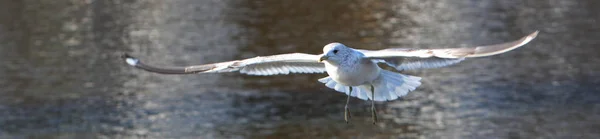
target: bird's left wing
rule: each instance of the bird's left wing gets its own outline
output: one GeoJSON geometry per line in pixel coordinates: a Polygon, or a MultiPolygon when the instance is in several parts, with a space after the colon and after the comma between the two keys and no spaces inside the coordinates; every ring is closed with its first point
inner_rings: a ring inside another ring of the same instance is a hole
{"type": "Polygon", "coordinates": [[[383,62],[400,70],[406,70],[426,68],[434,68],[446,66],[454,64],[471,57],[481,57],[499,54],[515,49],[524,45],[534,39],[538,35],[538,30],[532,33],[515,41],[498,44],[465,48],[453,48],[431,49],[416,49],[394,48],[379,50],[364,50],[356,49],[364,54],[366,58],[371,59],[377,62],[383,62]]]}
{"type": "Polygon", "coordinates": [[[180,67],[159,67],[145,64],[136,58],[126,54],[123,57],[126,63],[137,68],[151,72],[166,74],[190,74],[232,72],[239,71],[242,73],[250,75],[264,75],[262,76],[271,75],[297,73],[321,73],[325,72],[324,64],[319,62],[319,56],[310,54],[298,53],[292,53],[288,54],[284,54],[267,56],[257,57],[247,59],[200,65],[180,67]]]}

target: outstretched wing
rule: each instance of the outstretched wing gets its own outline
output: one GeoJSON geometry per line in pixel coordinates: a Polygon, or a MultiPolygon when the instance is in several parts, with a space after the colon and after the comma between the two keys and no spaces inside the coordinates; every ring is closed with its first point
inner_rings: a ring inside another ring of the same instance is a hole
{"type": "Polygon", "coordinates": [[[538,31],[536,31],[515,41],[498,44],[465,48],[456,48],[434,49],[416,49],[394,48],[379,50],[357,50],[364,54],[366,58],[372,59],[378,62],[384,62],[389,65],[394,67],[399,70],[405,70],[427,68],[434,68],[446,66],[454,64],[464,60],[464,58],[489,56],[503,53],[517,48],[526,44],[532,40],[538,35],[538,31]],[[418,57],[420,59],[413,60],[418,57]]]}
{"type": "Polygon", "coordinates": [[[211,73],[232,72],[239,71],[242,73],[250,75],[271,75],[295,73],[322,73],[326,71],[323,63],[318,62],[319,56],[310,54],[298,53],[291,53],[289,54],[284,54],[251,58],[247,59],[232,61],[208,64],[183,67],[160,67],[144,64],[138,59],[126,54],[123,57],[126,63],[137,68],[151,72],[166,74],[184,74],[207,73],[211,73]]]}

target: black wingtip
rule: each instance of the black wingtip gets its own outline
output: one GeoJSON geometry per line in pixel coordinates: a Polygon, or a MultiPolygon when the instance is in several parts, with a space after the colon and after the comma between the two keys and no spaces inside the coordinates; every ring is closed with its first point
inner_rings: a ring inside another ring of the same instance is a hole
{"type": "Polygon", "coordinates": [[[121,57],[128,65],[135,66],[139,63],[139,60],[136,58],[126,53],[121,56],[121,57]]]}
{"type": "Polygon", "coordinates": [[[127,53],[123,53],[125,54],[121,55],[121,58],[124,59],[130,58],[134,58],[134,57],[127,53]]]}

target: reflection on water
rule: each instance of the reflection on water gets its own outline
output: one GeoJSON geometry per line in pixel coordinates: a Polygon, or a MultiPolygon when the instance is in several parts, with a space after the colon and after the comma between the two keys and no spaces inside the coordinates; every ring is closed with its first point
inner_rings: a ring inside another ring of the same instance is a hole
{"type": "Polygon", "coordinates": [[[592,0],[570,1],[545,0],[541,1],[435,1],[431,0],[353,1],[209,0],[147,1],[85,1],[65,0],[43,1],[20,1],[0,0],[0,96],[0,138],[23,137],[44,137],[85,138],[93,137],[130,138],[134,137],[167,138],[199,137],[206,138],[346,138],[350,137],[367,138],[477,138],[488,137],[511,138],[593,138],[600,133],[599,79],[600,64],[599,48],[598,3],[592,0]],[[541,30],[540,36],[530,44],[513,52],[488,58],[472,59],[451,67],[418,71],[408,71],[404,73],[424,77],[422,87],[400,100],[378,104],[382,122],[371,126],[368,103],[353,98],[351,107],[354,116],[351,124],[344,124],[342,112],[345,96],[325,87],[315,80],[326,75],[296,75],[265,77],[247,76],[234,73],[180,76],[152,74],[126,67],[118,57],[124,53],[131,53],[151,63],[161,65],[188,65],[291,52],[320,53],[323,45],[336,41],[356,48],[377,49],[392,47],[426,48],[443,47],[458,47],[496,43],[515,39],[536,30],[541,30]]]}

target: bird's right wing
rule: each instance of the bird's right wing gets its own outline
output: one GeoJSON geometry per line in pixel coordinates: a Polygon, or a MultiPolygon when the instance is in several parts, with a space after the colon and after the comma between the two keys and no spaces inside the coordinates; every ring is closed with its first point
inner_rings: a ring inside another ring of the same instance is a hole
{"type": "Polygon", "coordinates": [[[465,59],[465,58],[489,56],[503,53],[515,49],[524,45],[534,39],[538,35],[538,30],[520,39],[515,41],[498,44],[473,47],[461,48],[424,49],[393,48],[380,50],[364,50],[356,49],[364,54],[366,58],[371,59],[377,62],[382,62],[394,67],[399,70],[405,70],[427,68],[435,68],[455,64],[465,59]]]}
{"type": "Polygon", "coordinates": [[[143,63],[138,59],[126,54],[123,57],[126,63],[137,68],[151,72],[166,74],[184,74],[207,73],[211,73],[232,72],[239,71],[242,73],[250,75],[271,75],[295,73],[324,73],[325,71],[324,64],[319,62],[319,56],[310,54],[298,53],[292,53],[288,54],[285,54],[257,57],[247,59],[224,62],[200,65],[181,67],[157,67],[143,63]]]}

